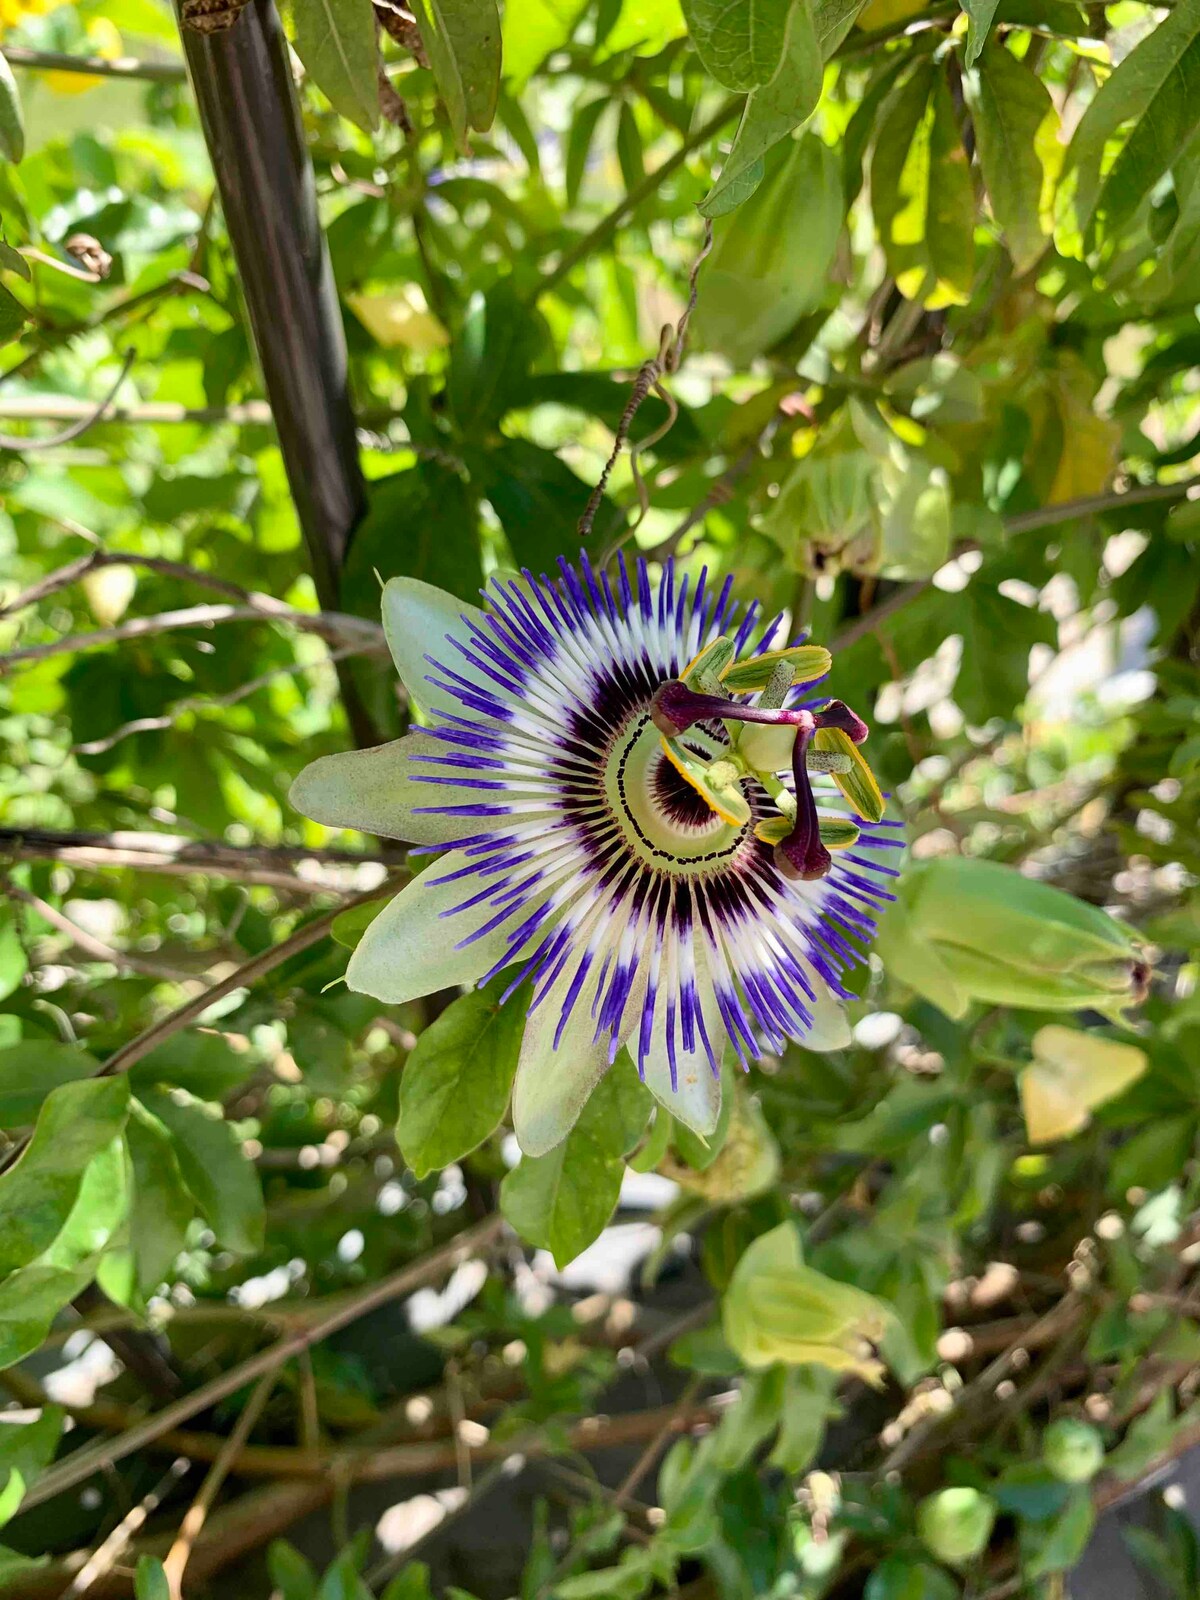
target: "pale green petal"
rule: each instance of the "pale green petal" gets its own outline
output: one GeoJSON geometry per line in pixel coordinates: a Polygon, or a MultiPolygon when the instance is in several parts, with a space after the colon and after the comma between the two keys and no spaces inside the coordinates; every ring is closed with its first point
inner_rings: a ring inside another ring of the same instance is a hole
{"type": "MultiPolygon", "coordinates": [[[[644,1065],[644,1082],[655,1098],[672,1116],[705,1138],[716,1128],[721,1106],[722,1087],[719,1074],[714,1074],[701,1040],[697,1037],[693,1051],[683,1049],[681,1032],[677,1032],[676,1064],[678,1089],[672,1090],[669,1060],[665,1037],[665,996],[660,989],[650,1046],[644,1065]]],[[[702,951],[697,951],[697,989],[706,1030],[719,1059],[726,1041],[726,1033],[702,951]]]]}
{"type": "Polygon", "coordinates": [[[819,1053],[843,1049],[850,1045],[852,1036],[843,1002],[838,999],[823,978],[807,962],[802,962],[806,976],[817,998],[815,1004],[804,997],[806,1006],[813,1013],[813,1025],[802,1042],[804,1048],[819,1053]]]}
{"type": "Polygon", "coordinates": [[[441,844],[464,838],[509,819],[446,817],[418,813],[418,808],[453,803],[470,795],[456,796],[450,786],[419,781],[423,775],[454,770],[432,766],[425,759],[413,764],[413,757],[446,756],[446,743],[416,730],[398,740],[368,749],[340,753],[320,758],[306,766],[293,782],[288,799],[295,810],[319,823],[419,844],[441,844]]]}
{"type": "MultiPolygon", "coordinates": [[[[574,1125],[596,1084],[609,1066],[610,1040],[606,1033],[599,1043],[592,1043],[596,1024],[591,1012],[601,963],[595,963],[576,1000],[557,1049],[553,1047],[562,1004],[579,962],[571,959],[527,1021],[514,1086],[512,1110],[514,1130],[522,1152],[530,1157],[542,1155],[559,1144],[574,1125]]],[[[623,1040],[636,1021],[645,995],[646,977],[635,974],[619,1032],[623,1040]]]]}
{"type": "Polygon", "coordinates": [[[484,614],[480,609],[436,587],[415,579],[402,577],[390,579],[382,593],[382,616],[386,638],[399,674],[410,696],[428,712],[463,715],[463,706],[456,697],[426,681],[434,670],[425,657],[430,656],[462,677],[497,692],[495,682],[465,660],[448,638],[467,643],[470,635],[462,619],[484,626],[484,614]]]}
{"type": "Polygon", "coordinates": [[[449,851],[406,886],[368,927],[349,962],[345,979],[350,988],[390,1003],[402,1003],[444,988],[473,984],[503,957],[508,944],[504,925],[463,948],[454,946],[494,917],[495,908],[484,903],[452,916],[440,916],[470,897],[480,885],[474,876],[440,884],[431,881],[471,864],[463,851],[449,851]]]}

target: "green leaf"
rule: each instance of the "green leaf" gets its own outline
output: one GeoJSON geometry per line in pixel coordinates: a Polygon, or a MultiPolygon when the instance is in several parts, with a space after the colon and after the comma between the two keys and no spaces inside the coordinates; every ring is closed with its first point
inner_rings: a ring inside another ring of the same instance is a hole
{"type": "Polygon", "coordinates": [[[492,125],[498,97],[501,68],[501,27],[495,0],[414,0],[414,13],[459,146],[465,146],[468,127],[483,133],[492,125]]]}
{"type": "MultiPolygon", "coordinates": [[[[499,518],[518,566],[539,574],[553,571],[559,554],[575,559],[579,550],[578,521],[589,494],[588,487],[559,456],[524,439],[504,439],[471,459],[473,477],[478,463],[478,474],[482,490],[499,518]]],[[[606,539],[618,513],[606,497],[595,525],[595,538],[606,539]]]]}
{"type": "Polygon", "coordinates": [[[15,272],[26,282],[32,281],[32,273],[29,263],[21,253],[2,239],[0,239],[0,267],[15,272]]]}
{"type": "Polygon", "coordinates": [[[379,117],[378,58],[374,12],[366,0],[292,0],[296,51],[312,78],[338,112],[367,132],[374,130],[379,117]]]}
{"type": "Polygon", "coordinates": [[[824,60],[829,60],[837,48],[847,36],[864,4],[864,0],[812,0],[813,19],[824,60]]]}
{"type": "Polygon", "coordinates": [[[125,1129],[133,1176],[130,1239],[138,1286],[143,1294],[149,1294],[163,1282],[185,1243],[188,1225],[194,1212],[194,1202],[186,1186],[171,1140],[164,1125],[135,1100],[125,1129]]]}
{"type": "Polygon", "coordinates": [[[30,1144],[16,1164],[0,1177],[0,1274],[31,1262],[52,1244],[64,1226],[78,1197],[84,1173],[92,1159],[121,1132],[128,1112],[128,1084],[121,1077],[64,1084],[51,1092],[42,1108],[30,1144]]]}
{"type": "MultiPolygon", "coordinates": [[[[381,1600],[433,1600],[433,1592],[430,1586],[428,1566],[422,1562],[410,1562],[392,1580],[381,1596],[381,1600]]],[[[283,1600],[290,1600],[286,1595],[283,1600]]]]}
{"type": "Polygon", "coordinates": [[[7,289],[0,285],[0,345],[9,342],[19,334],[29,319],[22,305],[7,289]]]}
{"type": "Polygon", "coordinates": [[[16,1514],[24,1497],[27,1487],[23,1476],[19,1470],[11,1469],[0,1493],[0,1527],[6,1525],[16,1514]]]}
{"type": "Polygon", "coordinates": [[[1025,272],[1040,258],[1046,242],[1047,230],[1043,223],[1048,195],[1062,157],[1057,137],[1058,116],[1048,91],[1036,74],[1002,45],[990,45],[984,54],[977,72],[968,79],[980,163],[995,217],[1002,229],[1017,272],[1025,272]]]}
{"type": "Polygon", "coordinates": [[[269,1547],[267,1554],[267,1567],[273,1587],[280,1592],[281,1600],[315,1600],[317,1581],[316,1573],[308,1559],[292,1545],[283,1539],[275,1539],[269,1547]]]}
{"type": "Polygon", "coordinates": [[[355,949],[369,926],[391,901],[394,896],[386,895],[379,899],[365,902],[337,915],[331,927],[331,935],[337,943],[348,949],[355,949]]]}
{"type": "Polygon", "coordinates": [[[400,1086],[397,1138],[404,1157],[419,1179],[469,1154],[497,1128],[505,1113],[518,1060],[525,1019],[525,1005],[518,994],[502,1007],[498,1001],[508,982],[503,975],[481,990],[459,997],[423,1031],[406,1062],[400,1086]]]}
{"type": "Polygon", "coordinates": [[[185,1089],[198,1098],[215,1101],[222,1099],[248,1076],[255,1066],[255,1057],[247,1050],[234,1050],[224,1035],[213,1032],[194,1031],[176,1035],[165,1044],[150,1052],[131,1069],[129,1077],[133,1094],[157,1084],[167,1084],[185,1089]]]}
{"type": "Polygon", "coordinates": [[[1033,643],[1055,643],[1056,627],[1050,615],[1010,599],[988,584],[974,579],[957,599],[951,630],[961,632],[964,652],[953,695],[970,721],[980,724],[990,716],[1009,716],[1028,691],[1028,655],[1033,643]]]}
{"type": "Polygon", "coordinates": [[[181,1174],[219,1243],[238,1254],[253,1254],[263,1246],[264,1216],[261,1187],[255,1168],[242,1152],[240,1140],[228,1122],[179,1089],[169,1094],[155,1088],[141,1096],[145,1108],[164,1125],[170,1135],[181,1174]]]}
{"type": "Polygon", "coordinates": [[[569,41],[583,9],[583,0],[523,0],[520,5],[506,5],[504,13],[502,34],[504,75],[512,84],[517,93],[550,53],[559,49],[569,41]]]}
{"type": "Polygon", "coordinates": [[[60,1405],[47,1405],[35,1420],[21,1425],[6,1425],[0,1428],[0,1477],[5,1473],[19,1473],[27,1490],[54,1458],[63,1432],[65,1413],[60,1405]]]}
{"type": "Polygon", "coordinates": [[[60,1085],[93,1076],[99,1071],[100,1063],[78,1047],[47,1039],[29,1039],[0,1050],[0,1126],[6,1129],[23,1127],[33,1123],[48,1094],[60,1085]]]}
{"type": "Polygon", "coordinates": [[[1200,95],[1196,88],[1200,65],[1200,0],[1184,0],[1123,60],[1088,105],[1067,151],[1060,190],[1085,241],[1094,242],[1097,232],[1110,237],[1130,217],[1153,186],[1185,148],[1200,122],[1200,95]],[[1112,142],[1127,124],[1133,128],[1115,160],[1111,159],[1112,142]]]}
{"type": "Polygon", "coordinates": [[[959,1587],[944,1570],[925,1563],[917,1563],[900,1556],[889,1556],[869,1574],[863,1593],[864,1600],[957,1600],[960,1593],[959,1587]]]}
{"type": "Polygon", "coordinates": [[[13,163],[19,163],[23,157],[25,141],[21,103],[16,81],[6,58],[0,51],[0,156],[13,163]]]}
{"type": "Polygon", "coordinates": [[[317,1600],[372,1600],[371,1592],[360,1577],[357,1568],[360,1557],[358,1552],[352,1545],[334,1560],[323,1576],[317,1592],[317,1600]]]}
{"type": "Polygon", "coordinates": [[[607,97],[602,96],[589,102],[576,112],[568,134],[564,164],[564,182],[567,204],[570,209],[576,205],[599,118],[611,103],[607,97]]]}
{"type": "Polygon", "coordinates": [[[683,0],[683,9],[690,37],[708,73],[731,90],[748,91],[770,82],[779,69],[785,47],[790,0],[705,0],[683,0]]]}
{"type": "Polygon", "coordinates": [[[551,341],[544,320],[521,301],[510,279],[505,279],[488,291],[473,298],[452,353],[446,392],[450,407],[464,432],[484,421],[498,421],[510,409],[530,368],[548,353],[551,341]]]}
{"type": "Polygon", "coordinates": [[[171,1590],[166,1571],[161,1560],[157,1557],[144,1553],[138,1561],[134,1577],[134,1590],[135,1600],[171,1600],[171,1590]]]}
{"type": "Polygon", "coordinates": [[[961,141],[953,102],[941,68],[923,65],[891,96],[875,141],[871,186],[872,204],[888,263],[902,294],[933,308],[967,301],[974,268],[974,197],[966,154],[961,141]]]}
{"type": "Polygon", "coordinates": [[[375,481],[368,488],[368,511],[356,529],[343,577],[343,602],[347,607],[379,620],[379,587],[376,571],[385,581],[395,575],[415,577],[476,603],[483,580],[477,533],[477,503],[471,489],[450,469],[435,463],[422,462],[412,468],[375,481]]]}
{"type": "Polygon", "coordinates": [[[749,96],[731,149],[723,165],[720,177],[699,208],[705,216],[722,215],[726,208],[722,202],[732,186],[746,179],[747,172],[767,151],[810,118],[820,99],[823,77],[822,58],[809,0],[793,0],[787,15],[786,44],[781,65],[772,81],[749,96]]]}
{"type": "Polygon", "coordinates": [[[43,1343],[56,1316],[91,1280],[93,1270],[90,1264],[74,1270],[32,1264],[13,1273],[0,1285],[0,1370],[23,1359],[43,1343]]]}
{"type": "Polygon", "coordinates": [[[737,214],[720,220],[714,230],[714,249],[702,272],[702,289],[692,327],[695,340],[741,367],[770,348],[822,300],[842,230],[843,210],[840,178],[836,156],[811,132],[773,152],[765,164],[766,181],[737,214]]]}
{"type": "Polygon", "coordinates": [[[28,960],[16,924],[14,913],[10,908],[0,908],[0,999],[5,998],[16,990],[28,968],[28,960]]]}
{"type": "Polygon", "coordinates": [[[981,53],[998,8],[999,0],[960,0],[961,8],[968,18],[968,27],[965,54],[965,65],[972,67],[981,53]]]}
{"type": "Polygon", "coordinates": [[[779,1435],[770,1456],[770,1462],[794,1476],[806,1472],[814,1462],[824,1439],[827,1422],[837,1409],[833,1396],[835,1381],[832,1375],[817,1368],[788,1368],[780,1415],[779,1435]]]}
{"type": "Polygon", "coordinates": [[[633,108],[628,101],[623,100],[619,107],[616,141],[618,162],[627,192],[635,188],[645,178],[645,166],[641,137],[633,108]]]}
{"type": "Polygon", "coordinates": [[[40,1257],[42,1263],[68,1270],[77,1268],[103,1251],[126,1218],[129,1196],[124,1140],[119,1135],[93,1157],[84,1172],[76,1200],[62,1228],[50,1246],[40,1257]]]}
{"type": "Polygon", "coordinates": [[[1090,1538],[1095,1522],[1095,1513],[1090,1493],[1082,1486],[1072,1493],[1061,1513],[1049,1526],[1026,1524],[1022,1529],[1022,1571],[1031,1579],[1041,1578],[1051,1573],[1068,1571],[1077,1565],[1090,1538]]]}
{"type": "Polygon", "coordinates": [[[651,1100],[627,1056],[623,1054],[597,1085],[569,1136],[542,1157],[524,1157],[501,1184],[501,1210],[515,1229],[532,1245],[550,1250],[560,1270],[599,1236],[616,1207],[624,1169],[623,1156],[635,1145],[646,1125],[651,1100]]]}

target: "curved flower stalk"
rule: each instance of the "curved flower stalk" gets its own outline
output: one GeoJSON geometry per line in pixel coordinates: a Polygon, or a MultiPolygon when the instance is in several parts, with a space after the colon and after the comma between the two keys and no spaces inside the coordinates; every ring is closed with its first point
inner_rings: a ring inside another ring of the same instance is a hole
{"type": "Polygon", "coordinates": [[[702,573],[694,587],[667,562],[656,585],[643,561],[611,582],[584,559],[578,570],[562,561],[560,578],[491,583],[485,613],[415,579],[392,579],[383,590],[383,623],[399,674],[428,724],[387,746],[322,758],[299,774],[291,803],[315,821],[377,833],[445,853],[402,891],[369,926],[346,971],[350,987],[396,1004],[451,985],[482,983],[504,970],[532,991],[512,1102],[515,1132],[526,1154],[542,1154],[566,1136],[599,1078],[626,1043],[651,1092],[680,1120],[703,1134],[714,1128],[720,1101],[719,1063],[727,1042],[743,1063],[795,1039],[816,1050],[847,1043],[845,973],[859,962],[887,893],[885,853],[898,842],[859,746],[868,730],[841,702],[803,697],[831,666],[827,651],[808,644],[772,650],[781,619],[761,631],[754,604],[738,620],[729,582],[716,594],[702,573]]]}

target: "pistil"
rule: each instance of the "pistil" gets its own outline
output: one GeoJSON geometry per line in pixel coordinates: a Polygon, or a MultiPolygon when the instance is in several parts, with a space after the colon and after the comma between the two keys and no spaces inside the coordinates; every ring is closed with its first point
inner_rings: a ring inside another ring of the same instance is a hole
{"type": "Polygon", "coordinates": [[[668,741],[678,738],[696,723],[717,720],[727,724],[753,724],[795,728],[790,757],[795,789],[795,812],[791,832],[775,846],[774,857],[778,870],[789,879],[811,881],[825,877],[832,868],[832,856],[820,838],[820,823],[809,770],[809,749],[818,730],[833,729],[845,735],[853,745],[861,745],[868,736],[868,726],[844,702],[833,700],[819,710],[741,704],[725,697],[694,690],[681,680],[673,680],[659,687],[651,704],[651,720],[668,741]]]}

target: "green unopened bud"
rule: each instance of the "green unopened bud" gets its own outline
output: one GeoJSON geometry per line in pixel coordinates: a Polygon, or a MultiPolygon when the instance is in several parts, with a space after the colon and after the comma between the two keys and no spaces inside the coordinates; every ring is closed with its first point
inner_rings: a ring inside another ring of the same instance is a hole
{"type": "Polygon", "coordinates": [[[1042,1027],[1033,1037],[1033,1061],[1019,1076],[1021,1103],[1030,1142],[1036,1146],[1072,1136],[1088,1124],[1093,1109],[1123,1092],[1147,1070],[1148,1058],[1140,1048],[1057,1024],[1042,1027]]]}
{"type": "Polygon", "coordinates": [[[1144,998],[1149,970],[1128,932],[1106,913],[1064,892],[997,863],[965,858],[938,858],[914,867],[900,882],[898,897],[879,924],[876,948],[888,971],[954,1018],[962,1017],[972,1000],[1032,1009],[1070,1011],[1090,1007],[1112,1017],[1144,998]]]}
{"type": "Polygon", "coordinates": [[[971,1487],[953,1487],[931,1494],[920,1503],[917,1513],[918,1532],[924,1544],[937,1559],[951,1566],[963,1566],[976,1558],[987,1548],[997,1511],[996,1503],[991,1497],[971,1487]]]}
{"type": "Polygon", "coordinates": [[[883,1371],[872,1350],[887,1329],[887,1311],[872,1295],[822,1274],[804,1264],[798,1232],[788,1221],[756,1239],[739,1259],[723,1301],[723,1329],[726,1341],[749,1368],[761,1368],[779,1362],[794,1365],[818,1365],[837,1372],[850,1371],[874,1383],[880,1380],[883,1371]]]}
{"type": "Polygon", "coordinates": [[[1061,1418],[1051,1424],[1043,1435],[1043,1458],[1052,1474],[1064,1482],[1076,1484],[1090,1481],[1102,1467],[1105,1454],[1103,1441],[1097,1429],[1081,1419],[1061,1418]]]}

